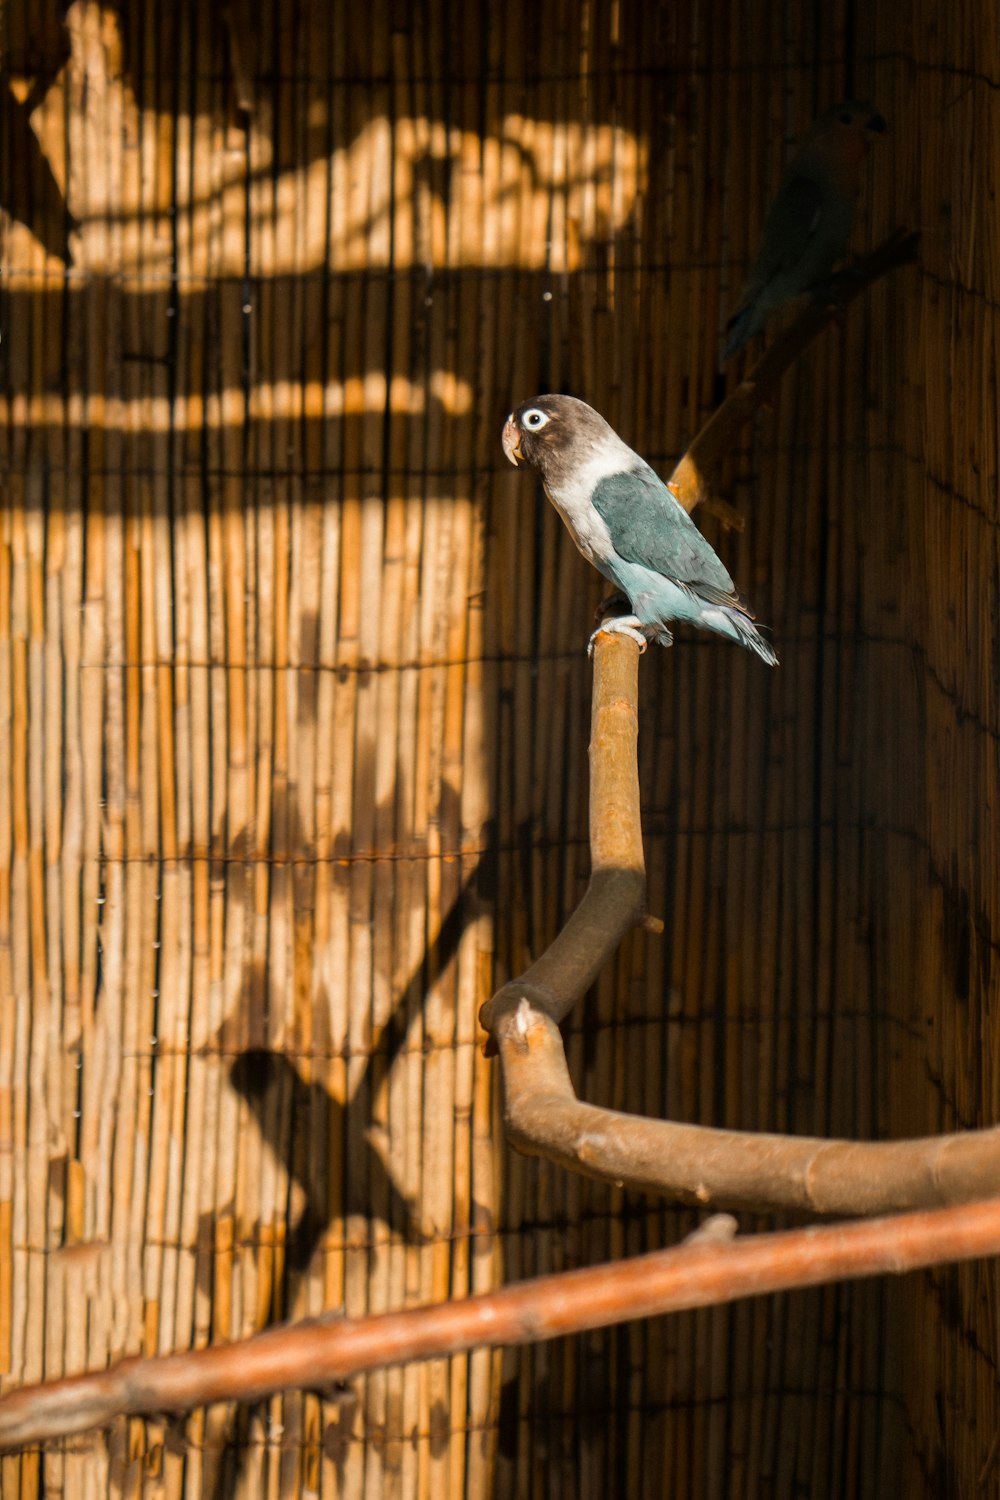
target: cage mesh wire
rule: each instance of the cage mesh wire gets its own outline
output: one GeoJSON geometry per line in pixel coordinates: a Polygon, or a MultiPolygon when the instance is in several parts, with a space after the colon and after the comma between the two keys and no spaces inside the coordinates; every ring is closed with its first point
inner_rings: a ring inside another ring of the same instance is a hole
{"type": "MultiPolygon", "coordinates": [[[[892,130],[869,164],[854,234],[859,249],[903,222],[922,232],[921,266],[896,275],[814,346],[727,467],[728,492],[748,517],[742,537],[702,523],[775,635],[778,671],[702,636],[643,658],[640,751],[651,909],[667,918],[666,936],[631,940],[567,1028],[568,1057],[583,1096],[619,1108],[731,1126],[888,1137],[997,1121],[997,315],[1000,20],[982,4],[621,3],[330,7],[315,0],[195,5],[3,2],[2,518],[0,600],[0,1387],[251,1333],[282,1319],[410,1306],[678,1240],[693,1216],[509,1154],[475,1017],[481,1000],[550,940],[586,882],[588,667],[583,649],[600,589],[530,480],[504,465],[498,430],[512,402],[549,388],[585,396],[662,472],[720,399],[719,339],[789,147],[818,110],[848,94],[876,99],[892,130]]],[[[852,1496],[960,1494],[997,1483],[996,1272],[990,1263],[790,1296],[368,1376],[336,1403],[311,1393],[140,1423],[0,1462],[3,1494],[226,1496],[852,1496]]]]}

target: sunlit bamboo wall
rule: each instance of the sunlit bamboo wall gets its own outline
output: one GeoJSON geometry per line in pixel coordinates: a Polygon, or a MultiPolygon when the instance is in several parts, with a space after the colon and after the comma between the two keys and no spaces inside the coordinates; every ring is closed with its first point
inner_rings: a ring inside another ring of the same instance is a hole
{"type": "MultiPolygon", "coordinates": [[[[570,1026],[570,1059],[586,1098],[709,1123],[867,1135],[931,1131],[997,1120],[997,397],[1000,22],[979,2],[774,7],[765,0],[472,6],[131,0],[124,9],[4,0],[1,355],[4,507],[0,554],[0,1385],[249,1333],[283,1318],[399,1307],[677,1240],[694,1219],[508,1155],[497,1124],[493,1066],[476,1047],[478,1003],[550,938],[586,880],[588,666],[583,650],[599,588],[529,478],[503,463],[498,430],[513,400],[558,387],[588,398],[663,468],[722,395],[717,344],[788,145],[818,109],[847,94],[875,98],[893,132],[872,159],[856,227],[859,248],[901,222],[922,230],[921,267],[899,274],[815,346],[733,463],[731,495],[749,520],[742,538],[702,522],[774,634],[779,670],[706,637],[643,658],[641,760],[652,903],[668,934],[633,941],[570,1026]]],[[[454,1497],[976,1496],[998,1491],[997,1280],[991,1265],[786,1298],[369,1378],[338,1403],[311,1394],[129,1427],[0,1464],[2,1495],[454,1497]]]]}

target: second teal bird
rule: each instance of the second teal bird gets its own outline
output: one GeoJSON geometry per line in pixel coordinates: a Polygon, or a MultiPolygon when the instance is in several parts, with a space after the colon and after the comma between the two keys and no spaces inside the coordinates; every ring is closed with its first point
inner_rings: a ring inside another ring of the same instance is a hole
{"type": "Polygon", "coordinates": [[[728,360],[763,328],[768,317],[783,304],[820,286],[846,252],[862,168],[872,138],[887,131],[885,119],[868,103],[850,100],[831,108],[814,123],[787,165],[779,189],[765,219],[758,252],[740,297],[739,307],[729,323],[723,362],[728,360]]]}

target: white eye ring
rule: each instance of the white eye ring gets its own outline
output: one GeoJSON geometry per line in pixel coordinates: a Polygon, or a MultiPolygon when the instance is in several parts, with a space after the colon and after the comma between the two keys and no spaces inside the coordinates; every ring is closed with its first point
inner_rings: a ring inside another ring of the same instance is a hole
{"type": "Polygon", "coordinates": [[[531,408],[521,417],[521,424],[530,431],[535,432],[539,431],[547,425],[550,420],[549,416],[538,408],[531,408]]]}

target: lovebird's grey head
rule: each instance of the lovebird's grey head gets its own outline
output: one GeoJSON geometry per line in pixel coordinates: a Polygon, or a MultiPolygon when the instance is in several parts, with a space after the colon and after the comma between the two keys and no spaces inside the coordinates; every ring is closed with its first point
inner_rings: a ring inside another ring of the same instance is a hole
{"type": "Polygon", "coordinates": [[[859,163],[865,155],[868,147],[876,137],[887,133],[888,127],[885,119],[869,101],[846,100],[832,107],[819,116],[802,141],[800,151],[818,147],[836,160],[841,158],[859,163]]]}
{"type": "MultiPolygon", "coordinates": [[[[502,436],[503,449],[510,462],[516,466],[521,461],[538,472],[549,487],[558,489],[570,472],[605,451],[610,459],[623,453],[634,460],[634,456],[606,421],[591,407],[577,398],[558,394],[544,394],[524,402],[507,417],[502,436]]],[[[628,467],[627,461],[617,467],[628,467]]]]}

